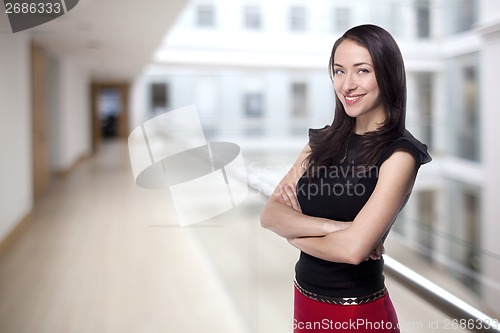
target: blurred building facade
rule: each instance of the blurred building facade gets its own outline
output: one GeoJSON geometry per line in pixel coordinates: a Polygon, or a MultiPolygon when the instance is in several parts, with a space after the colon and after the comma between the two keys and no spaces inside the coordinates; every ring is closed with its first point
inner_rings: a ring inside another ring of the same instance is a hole
{"type": "Polygon", "coordinates": [[[244,150],[298,152],[307,140],[307,129],[332,123],[334,96],[327,68],[332,44],[349,27],[366,23],[378,24],[392,33],[398,42],[405,58],[408,88],[407,128],[417,137],[428,145],[435,160],[421,170],[412,199],[393,229],[404,243],[438,268],[467,286],[488,312],[500,308],[500,287],[495,281],[500,281],[500,245],[494,236],[500,233],[498,222],[500,211],[496,202],[500,195],[500,180],[496,169],[500,162],[499,150],[495,145],[495,121],[499,118],[493,99],[497,70],[494,61],[500,54],[500,3],[493,0],[368,0],[346,1],[319,0],[313,1],[286,0],[267,2],[256,0],[196,0],[187,6],[157,52],[154,61],[137,81],[133,89],[134,101],[133,127],[149,117],[189,104],[196,104],[208,138],[212,140],[228,140],[239,143],[244,150]]]}

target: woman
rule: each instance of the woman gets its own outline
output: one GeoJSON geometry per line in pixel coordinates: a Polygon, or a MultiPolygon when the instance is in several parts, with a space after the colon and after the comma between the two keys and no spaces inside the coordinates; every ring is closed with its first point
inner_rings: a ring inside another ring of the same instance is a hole
{"type": "Polygon", "coordinates": [[[426,146],[413,137],[405,128],[406,92],[406,79],[403,59],[397,44],[387,31],[375,25],[362,25],[349,30],[335,42],[331,54],[329,68],[336,96],[335,116],[332,124],[321,129],[310,130],[308,143],[266,204],[261,215],[262,226],[287,239],[289,243],[301,251],[295,270],[294,332],[307,332],[350,331],[355,332],[399,332],[397,316],[384,284],[382,251],[383,242],[399,212],[409,198],[419,166],[430,161],[426,146]]]}

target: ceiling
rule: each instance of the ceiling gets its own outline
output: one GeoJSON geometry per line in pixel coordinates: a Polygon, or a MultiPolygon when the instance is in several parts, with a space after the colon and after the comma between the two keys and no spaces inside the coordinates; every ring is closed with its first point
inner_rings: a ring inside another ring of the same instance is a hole
{"type": "Polygon", "coordinates": [[[182,0],[80,0],[78,5],[64,15],[40,26],[14,34],[11,31],[5,11],[0,12],[0,33],[11,33],[15,39],[16,34],[27,34],[53,54],[73,59],[89,70],[94,81],[131,81],[138,75],[143,66],[151,61],[154,52],[188,1],[182,0]]]}

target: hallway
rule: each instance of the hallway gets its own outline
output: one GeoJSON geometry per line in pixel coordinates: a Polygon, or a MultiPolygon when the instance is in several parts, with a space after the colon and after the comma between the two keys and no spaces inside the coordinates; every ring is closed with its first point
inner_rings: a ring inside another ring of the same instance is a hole
{"type": "MultiPolygon", "coordinates": [[[[134,184],[125,141],[107,141],[96,156],[84,161],[65,177],[54,180],[49,191],[36,206],[33,220],[27,231],[0,260],[0,333],[123,333],[132,332],[149,333],[172,332],[187,333],[292,332],[292,291],[293,269],[298,253],[284,241],[259,226],[258,215],[265,199],[259,193],[251,192],[243,203],[231,211],[203,223],[184,228],[177,227],[170,216],[165,196],[159,191],[141,189],[134,184]]],[[[439,320],[439,328],[443,328],[446,317],[420,298],[388,278],[387,284],[405,332],[436,332],[432,324],[439,320]]]]}

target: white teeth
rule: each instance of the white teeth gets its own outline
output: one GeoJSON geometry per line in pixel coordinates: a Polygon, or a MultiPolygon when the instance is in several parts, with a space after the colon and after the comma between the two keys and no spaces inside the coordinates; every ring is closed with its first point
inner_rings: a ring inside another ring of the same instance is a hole
{"type": "Polygon", "coordinates": [[[362,96],[350,97],[345,96],[346,100],[351,102],[354,101],[355,101],[361,97],[362,96]]]}

